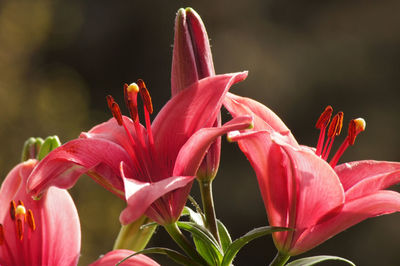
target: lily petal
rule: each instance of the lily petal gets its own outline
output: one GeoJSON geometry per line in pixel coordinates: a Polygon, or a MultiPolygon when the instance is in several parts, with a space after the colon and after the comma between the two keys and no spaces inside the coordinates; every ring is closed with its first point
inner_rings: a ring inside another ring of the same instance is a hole
{"type": "MultiPolygon", "coordinates": [[[[121,250],[114,250],[110,252],[109,252],[93,263],[89,265],[92,266],[113,266],[115,265],[122,260],[129,256],[133,254],[133,251],[129,250],[123,250],[119,249],[121,250]]],[[[138,254],[128,259],[121,264],[123,266],[159,266],[159,264],[153,260],[146,256],[142,254],[138,254]]]]}
{"type": "Polygon", "coordinates": [[[180,149],[189,138],[192,135],[198,130],[205,127],[211,127],[214,123],[221,107],[223,98],[231,86],[247,77],[247,72],[239,72],[241,73],[226,74],[205,78],[195,83],[172,98],[162,109],[155,119],[152,125],[152,131],[155,132],[154,138],[155,146],[159,154],[164,154],[160,159],[162,165],[166,165],[166,169],[173,169],[175,160],[180,149]]]}
{"type": "Polygon", "coordinates": [[[89,139],[79,139],[73,140],[65,144],[54,150],[42,160],[32,173],[28,181],[27,188],[30,193],[36,196],[40,194],[50,186],[55,186],[66,189],[71,188],[82,174],[87,173],[93,177],[96,181],[118,196],[123,197],[123,183],[119,175],[119,166],[121,161],[130,163],[130,158],[126,151],[119,145],[110,141],[99,139],[89,139]]]}
{"type": "Polygon", "coordinates": [[[141,182],[137,180],[126,178],[130,174],[125,172],[129,170],[121,162],[121,174],[123,178],[125,190],[125,195],[127,203],[127,207],[121,212],[120,216],[120,220],[123,225],[128,224],[142,216],[152,203],[169,192],[170,192],[178,188],[181,188],[189,184],[196,176],[173,176],[153,183],[147,182],[141,182]]]}
{"type": "Polygon", "coordinates": [[[364,196],[389,187],[400,182],[400,163],[396,162],[375,161],[371,160],[366,160],[360,161],[346,163],[336,166],[335,170],[339,177],[345,190],[346,196],[346,201],[352,200],[356,198],[364,196]]]}
{"type": "Polygon", "coordinates": [[[368,218],[400,211],[400,193],[392,191],[379,191],[369,195],[346,203],[341,211],[334,217],[305,231],[295,244],[295,248],[292,250],[290,255],[295,255],[308,250],[316,246],[344,230],[368,218]]]}

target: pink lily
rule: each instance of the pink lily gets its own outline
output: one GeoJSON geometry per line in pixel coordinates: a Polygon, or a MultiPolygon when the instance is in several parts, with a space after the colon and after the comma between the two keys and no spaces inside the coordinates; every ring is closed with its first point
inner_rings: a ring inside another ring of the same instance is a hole
{"type": "Polygon", "coordinates": [[[44,194],[40,200],[33,200],[30,196],[26,194],[26,183],[29,175],[33,169],[37,164],[37,160],[29,160],[18,165],[10,171],[3,183],[0,190],[0,265],[76,265],[80,254],[80,244],[81,234],[78,214],[74,204],[70,196],[67,191],[56,188],[51,188],[44,194]]]}
{"type": "MultiPolygon", "coordinates": [[[[122,260],[131,255],[132,255],[132,251],[130,250],[126,250],[122,249],[120,250],[114,250],[110,252],[109,252],[93,263],[89,265],[92,266],[113,266],[120,262],[122,260]]],[[[122,263],[121,262],[121,266],[159,266],[159,264],[153,260],[146,256],[141,254],[138,254],[126,260],[122,263]]]]}
{"type": "Polygon", "coordinates": [[[46,156],[32,173],[27,186],[31,194],[38,195],[51,186],[55,186],[67,189],[73,186],[81,175],[86,173],[106,188],[127,201],[127,208],[121,213],[120,220],[125,225],[135,220],[145,213],[148,217],[161,224],[170,224],[178,219],[184,206],[197,170],[210,144],[219,136],[229,131],[247,128],[251,123],[251,117],[240,117],[220,127],[205,129],[212,126],[221,107],[223,98],[232,84],[242,80],[248,75],[245,71],[241,73],[219,75],[199,80],[173,97],[162,109],[151,125],[150,116],[152,109],[150,97],[143,81],[139,80],[138,84],[125,85],[126,103],[130,111],[132,120],[121,115],[118,105],[109,97],[109,106],[115,118],[97,126],[86,133],[82,133],[79,139],[73,140],[54,150],[46,156]],[[145,107],[145,128],[140,124],[137,109],[137,94],[141,94],[145,107]]]}
{"type": "Polygon", "coordinates": [[[299,254],[309,250],[344,230],[368,218],[400,211],[400,193],[383,190],[400,181],[400,162],[375,161],[371,160],[357,161],[336,165],[340,157],[347,147],[354,144],[355,137],[365,129],[365,123],[363,119],[353,119],[349,125],[349,133],[341,146],[331,160],[327,162],[334,138],[339,135],[344,114],[340,112],[332,119],[330,126],[329,122],[333,109],[328,105],[315,126],[322,131],[316,149],[299,145],[290,131],[277,115],[265,106],[251,99],[228,94],[224,103],[226,107],[234,117],[245,114],[254,116],[254,130],[243,132],[234,132],[229,135],[230,140],[238,142],[240,148],[249,160],[256,173],[269,220],[270,225],[292,228],[295,230],[275,233],[273,236],[275,244],[280,252],[290,256],[299,254]]]}

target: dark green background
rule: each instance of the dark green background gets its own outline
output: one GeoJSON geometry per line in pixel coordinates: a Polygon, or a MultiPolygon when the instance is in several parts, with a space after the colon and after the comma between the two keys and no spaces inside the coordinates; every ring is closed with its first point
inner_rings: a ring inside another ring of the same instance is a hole
{"type": "MultiPolygon", "coordinates": [[[[149,87],[156,114],[169,98],[174,16],[179,7],[191,6],[200,13],[208,29],[217,73],[249,70],[249,78],[230,91],[257,99],[272,108],[289,126],[300,143],[316,146],[318,134],[313,125],[326,105],[331,104],[335,111],[345,111],[345,127],[351,118],[362,117],[367,120],[367,130],[358,137],[355,146],[345,153],[341,161],[363,159],[400,160],[399,120],[400,42],[400,2],[395,0],[379,1],[294,1],[284,0],[210,1],[107,1],[38,0],[12,1],[0,1],[0,180],[19,160],[23,142],[30,136],[44,136],[57,134],[64,143],[110,117],[104,96],[111,94],[122,104],[122,84],[143,78],[149,87]]],[[[217,214],[231,231],[234,239],[255,227],[266,225],[267,220],[255,176],[247,161],[234,144],[224,143],[220,171],[214,185],[217,214]]],[[[350,259],[358,265],[397,265],[400,258],[398,251],[400,215],[396,214],[366,221],[344,232],[304,255],[337,255],[350,259]]],[[[82,252],[81,265],[85,265],[112,248],[113,240],[119,229],[118,214],[125,204],[86,177],[81,179],[71,191],[80,213],[82,230],[82,252]]],[[[265,237],[248,245],[239,254],[234,265],[266,265],[275,254],[271,238],[265,237]]],[[[165,231],[159,229],[150,245],[176,247],[166,237],[165,231]]],[[[193,193],[197,198],[198,188],[194,185],[193,193]]],[[[343,136],[337,140],[336,147],[341,143],[343,136]]]]}

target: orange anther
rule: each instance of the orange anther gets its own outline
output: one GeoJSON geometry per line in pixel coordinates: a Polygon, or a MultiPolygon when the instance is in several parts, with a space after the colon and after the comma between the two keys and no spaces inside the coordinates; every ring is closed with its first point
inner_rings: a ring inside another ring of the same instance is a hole
{"type": "Polygon", "coordinates": [[[329,104],[321,114],[315,126],[317,129],[321,129],[326,127],[328,124],[330,120],[332,115],[333,109],[329,104]]]}
{"type": "Polygon", "coordinates": [[[27,215],[27,222],[32,231],[35,231],[36,230],[36,226],[32,210],[29,209],[27,215]]]}
{"type": "Polygon", "coordinates": [[[348,131],[349,144],[352,145],[354,144],[356,138],[359,133],[365,130],[366,124],[364,119],[360,118],[356,119],[354,119],[350,121],[348,131]]]}
{"type": "Polygon", "coordinates": [[[14,200],[13,199],[10,203],[10,215],[12,220],[15,220],[15,217],[16,205],[14,200]]]}
{"type": "Polygon", "coordinates": [[[109,95],[106,97],[107,99],[108,106],[113,116],[117,121],[120,126],[121,125],[123,124],[122,115],[118,104],[116,103],[111,95],[109,95]]]}
{"type": "Polygon", "coordinates": [[[333,118],[328,130],[328,137],[332,138],[331,137],[340,135],[341,129],[342,129],[343,121],[343,112],[338,112],[333,118]]]}
{"type": "Polygon", "coordinates": [[[17,219],[16,222],[16,232],[19,239],[22,240],[23,238],[23,222],[19,219],[17,219]]]}
{"type": "Polygon", "coordinates": [[[153,108],[150,94],[149,93],[143,80],[139,79],[137,80],[137,84],[139,87],[140,91],[139,91],[143,102],[145,107],[150,114],[154,113],[153,112],[153,108]]]}

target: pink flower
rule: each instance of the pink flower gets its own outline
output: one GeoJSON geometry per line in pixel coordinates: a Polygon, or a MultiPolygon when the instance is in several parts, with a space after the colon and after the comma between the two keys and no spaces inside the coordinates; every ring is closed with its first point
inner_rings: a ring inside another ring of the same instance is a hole
{"type": "Polygon", "coordinates": [[[252,115],[254,119],[254,131],[236,132],[229,135],[230,139],[238,142],[240,148],[247,157],[255,170],[266,209],[270,225],[286,227],[296,229],[292,231],[278,232],[273,235],[275,244],[280,251],[289,255],[296,255],[309,250],[349,227],[371,217],[395,212],[400,210],[400,194],[393,191],[383,190],[400,181],[400,163],[368,160],[352,162],[336,165],[340,157],[347,147],[354,144],[356,136],[365,129],[365,123],[363,119],[355,119],[350,121],[348,134],[343,143],[331,160],[327,162],[332,144],[336,136],[340,134],[343,117],[343,113],[339,112],[328,125],[333,111],[329,105],[321,116],[316,125],[321,131],[320,137],[316,149],[299,145],[289,130],[279,117],[264,105],[250,99],[228,94],[224,103],[228,110],[234,117],[245,114],[252,115]]]}
{"type": "Polygon", "coordinates": [[[85,173],[114,193],[127,201],[127,208],[121,213],[120,220],[123,224],[129,223],[144,214],[161,224],[172,223],[178,219],[184,206],[197,170],[210,144],[219,136],[229,131],[247,128],[251,123],[251,117],[239,117],[221,127],[212,128],[226,93],[232,84],[242,80],[248,75],[245,71],[241,73],[219,75],[199,80],[173,97],[162,109],[151,125],[150,120],[152,109],[150,96],[142,80],[125,87],[125,99],[132,119],[121,115],[119,108],[112,98],[108,97],[109,106],[115,118],[97,126],[86,133],[82,133],[79,139],[73,140],[54,150],[40,162],[28,181],[28,190],[34,195],[38,195],[51,186],[55,186],[66,189],[72,187],[80,176],[85,173]],[[137,107],[137,94],[141,95],[144,103],[145,127],[140,124],[137,107]]]}
{"type": "MultiPolygon", "coordinates": [[[[114,250],[110,252],[109,252],[93,263],[89,265],[92,266],[114,266],[119,262],[129,256],[132,255],[133,251],[129,250],[124,250],[120,249],[122,250],[114,250]]],[[[121,265],[122,266],[159,266],[159,264],[153,260],[146,256],[141,254],[138,254],[124,261],[121,265]]]]}
{"type": "Polygon", "coordinates": [[[26,194],[26,182],[29,175],[37,163],[37,160],[29,160],[18,165],[8,174],[1,187],[0,192],[0,265],[76,265],[80,254],[80,241],[81,237],[79,219],[75,206],[70,196],[67,191],[56,188],[51,188],[45,192],[40,200],[33,200],[30,196],[26,194]]]}

